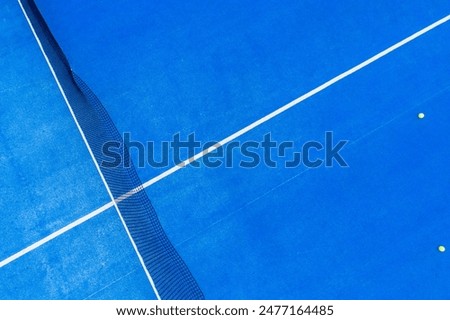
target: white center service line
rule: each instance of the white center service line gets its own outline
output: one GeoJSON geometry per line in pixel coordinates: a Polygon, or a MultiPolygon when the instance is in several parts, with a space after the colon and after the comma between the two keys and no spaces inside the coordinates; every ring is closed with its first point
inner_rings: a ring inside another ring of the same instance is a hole
{"type": "Polygon", "coordinates": [[[368,59],[335,77],[276,110],[223,139],[215,145],[199,153],[155,177],[136,188],[130,191],[100,208],[63,228],[53,233],[49,236],[24,249],[8,258],[0,262],[0,268],[8,264],[62,234],[105,211],[121,201],[167,177],[190,164],[250,131],[255,128],[279,115],[329,87],[347,77],[369,65],[410,42],[443,24],[450,20],[450,15],[447,16],[426,27],[368,59]]]}

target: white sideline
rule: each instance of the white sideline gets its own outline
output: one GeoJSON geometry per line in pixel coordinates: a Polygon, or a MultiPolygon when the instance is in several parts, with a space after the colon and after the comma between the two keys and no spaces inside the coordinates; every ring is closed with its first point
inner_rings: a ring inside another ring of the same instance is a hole
{"type": "Polygon", "coordinates": [[[82,129],[75,115],[72,107],[59,80],[49,59],[35,30],[33,25],[30,20],[20,0],[18,2],[35,38],[46,61],[54,78],[77,127],[88,150],[99,174],[111,199],[113,204],[116,209],[122,223],[133,246],[151,285],[154,292],[158,300],[161,300],[160,296],[153,280],[150,274],[145,265],[142,257],[132,237],[114,198],[109,187],[97,162],[88,142],[82,129]]]}
{"type": "MultiPolygon", "coordinates": [[[[300,103],[305,100],[324,90],[334,84],[356,72],[378,60],[399,48],[421,36],[450,20],[450,15],[447,16],[426,27],[359,64],[335,77],[314,89],[258,120],[252,123],[240,130],[225,138],[215,145],[199,153],[153,178],[136,188],[130,191],[100,208],[63,228],[55,232],[51,235],[39,241],[23,250],[0,262],[0,268],[8,264],[62,234],[114,206],[118,210],[117,203],[121,202],[136,193],[150,186],[201,158],[207,154],[212,152],[231,141],[239,137],[300,103]]],[[[46,56],[31,24],[19,0],[20,4],[47,61],[67,103],[71,109],[57,78],[46,56]]],[[[91,153],[97,168],[105,184],[104,179],[92,153],[91,153]]],[[[87,144],[83,133],[79,127],[83,138],[87,144]]],[[[119,211],[118,211],[122,221],[124,223],[119,211]]],[[[156,290],[153,282],[152,287],[156,290]]],[[[130,240],[134,243],[129,234],[130,240]]],[[[128,235],[129,233],[125,225],[128,235]]],[[[89,146],[87,145],[90,152],[89,146]]]]}

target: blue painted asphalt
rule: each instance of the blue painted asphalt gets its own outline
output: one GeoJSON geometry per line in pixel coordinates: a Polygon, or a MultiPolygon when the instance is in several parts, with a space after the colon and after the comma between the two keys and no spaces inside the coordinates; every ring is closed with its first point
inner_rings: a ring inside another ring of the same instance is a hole
{"type": "MultiPolygon", "coordinates": [[[[447,40],[450,28],[447,23],[241,137],[245,140],[260,140],[267,131],[279,141],[323,140],[324,131],[333,131],[336,138],[351,141],[342,152],[350,168],[289,169],[260,167],[253,169],[183,169],[147,189],[166,231],[209,299],[255,299],[422,298],[449,299],[448,255],[437,252],[437,245],[450,243],[447,190],[450,173],[448,168],[449,146],[446,138],[450,92],[450,48],[447,40]],[[426,118],[418,120],[418,112],[425,112],[426,118]]],[[[266,2],[262,4],[251,1],[206,3],[201,1],[156,3],[147,1],[88,2],[37,0],[38,5],[74,69],[98,95],[121,132],[131,132],[134,140],[158,142],[168,140],[179,131],[185,136],[193,131],[201,141],[219,140],[450,13],[450,4],[442,1],[380,1],[373,3],[350,1],[328,4],[312,1],[266,2]]],[[[6,256],[109,201],[107,195],[15,1],[3,4],[2,41],[12,46],[0,49],[0,60],[2,101],[1,128],[6,196],[1,199],[2,210],[9,213],[1,224],[7,244],[0,252],[6,256]]],[[[108,211],[1,270],[0,277],[17,278],[10,284],[3,284],[4,297],[83,298],[147,298],[148,285],[113,210],[108,211]],[[111,228],[99,237],[93,237],[105,224],[111,228]],[[24,287],[32,278],[41,279],[32,286],[24,287]],[[45,272],[50,259],[52,272],[45,272]],[[109,261],[102,270],[102,261],[109,261]]],[[[148,167],[137,170],[144,182],[163,170],[148,167]]]]}
{"type": "Polygon", "coordinates": [[[0,274],[0,299],[149,299],[156,299],[150,284],[119,219],[115,209],[111,209],[70,231],[21,258],[2,268],[0,274]]]}

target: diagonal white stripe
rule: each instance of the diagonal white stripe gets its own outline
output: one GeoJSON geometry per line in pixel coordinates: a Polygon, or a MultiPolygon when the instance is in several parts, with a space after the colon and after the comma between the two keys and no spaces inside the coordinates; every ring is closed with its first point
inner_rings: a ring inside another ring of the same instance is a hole
{"type": "Polygon", "coordinates": [[[447,16],[424,28],[401,41],[384,50],[354,67],[344,72],[321,85],[296,99],[281,107],[269,114],[227,137],[223,139],[215,145],[201,152],[144,183],[144,184],[130,191],[100,208],[96,210],[96,214],[91,217],[92,213],[78,220],[82,222],[63,232],[58,231],[12,256],[0,262],[0,268],[8,264],[27,253],[37,248],[47,242],[55,238],[59,235],[88,220],[111,207],[116,203],[124,200],[136,193],[150,186],[190,164],[195,161],[216,150],[227,143],[239,137],[266,122],[306,100],[336,83],[369,65],[419,37],[434,29],[450,20],[450,15],[447,16]],[[56,233],[56,236],[51,236],[56,233]],[[45,239],[49,240],[42,242],[45,239]]]}
{"type": "Polygon", "coordinates": [[[141,185],[146,188],[184,167],[210,153],[224,145],[279,115],[329,87],[347,77],[369,65],[401,47],[426,33],[450,20],[450,15],[449,15],[419,31],[399,42],[352,68],[335,77],[314,89],[301,96],[267,115],[225,138],[215,145],[197,154],[191,158],[175,166],[141,185]]]}
{"type": "Polygon", "coordinates": [[[61,235],[67,232],[89,220],[102,213],[115,205],[111,202],[110,202],[77,220],[56,231],[48,236],[42,239],[11,256],[4,260],[0,262],[0,268],[8,264],[41,246],[61,235]]]}

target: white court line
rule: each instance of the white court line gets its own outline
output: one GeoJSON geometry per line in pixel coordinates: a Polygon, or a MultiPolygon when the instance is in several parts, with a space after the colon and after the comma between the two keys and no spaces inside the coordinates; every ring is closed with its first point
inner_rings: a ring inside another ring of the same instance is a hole
{"type": "MultiPolygon", "coordinates": [[[[401,47],[426,33],[450,20],[450,15],[445,17],[428,26],[372,57],[345,72],[326,82],[320,86],[294,100],[271,113],[222,140],[214,146],[211,147],[197,154],[191,158],[175,166],[152,179],[146,182],[142,185],[130,191],[116,199],[116,203],[122,201],[128,198],[134,194],[152,185],[182,168],[210,153],[227,143],[235,139],[291,108],[314,95],[363,68],[401,47]]],[[[16,259],[8,258],[1,262],[0,263],[0,268],[16,259]],[[5,261],[9,261],[6,263],[2,263],[5,261]]],[[[33,250],[39,246],[32,245],[33,250]]],[[[106,204],[112,206],[113,202],[106,204]]],[[[90,220],[89,218],[84,221],[90,220]]]]}
{"type": "Polygon", "coordinates": [[[146,188],[166,177],[172,174],[180,169],[201,158],[205,155],[215,150],[248,132],[266,122],[297,105],[307,99],[324,90],[334,84],[358,71],[385,56],[408,43],[435,28],[450,20],[450,14],[430,25],[388,48],[354,67],[328,81],[316,88],[283,106],[269,114],[238,131],[222,140],[215,145],[195,155],[189,159],[176,166],[175,166],[141,185],[146,188]]]}
{"type": "Polygon", "coordinates": [[[116,209],[122,223],[133,246],[151,285],[154,292],[158,300],[161,300],[160,296],[153,280],[149,272],[146,267],[142,257],[138,250],[136,245],[132,237],[115,200],[97,162],[88,142],[82,129],[75,115],[72,107],[59,80],[51,63],[35,30],[33,25],[30,20],[20,0],[17,0],[27,21],[38,44],[43,55],[54,78],[69,110],[81,135],[84,142],[89,152],[97,170],[113,203],[116,209]]]}
{"type": "Polygon", "coordinates": [[[58,230],[46,237],[20,251],[4,260],[0,262],[0,268],[8,264],[41,246],[59,236],[78,226],[91,219],[103,212],[114,206],[113,202],[110,202],[90,213],[77,220],[58,230]]]}

